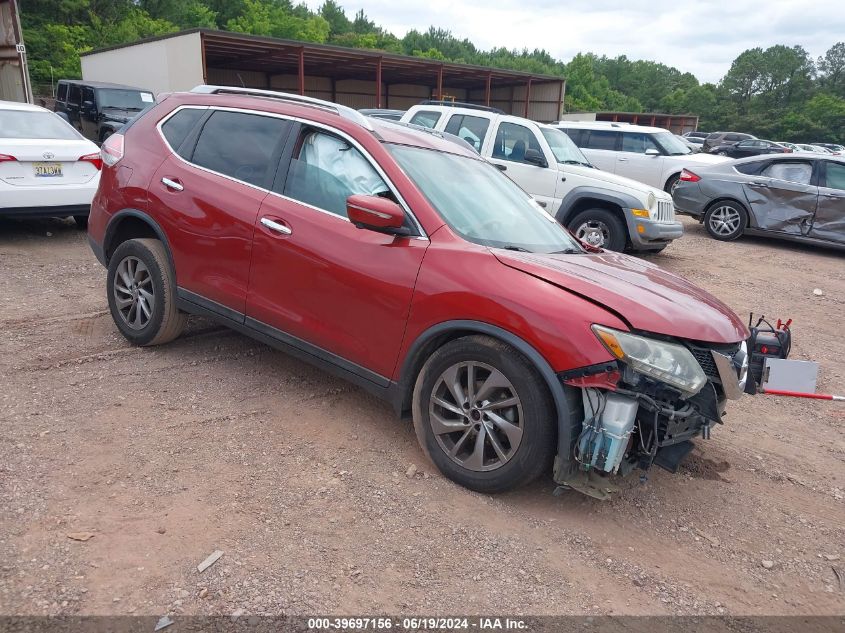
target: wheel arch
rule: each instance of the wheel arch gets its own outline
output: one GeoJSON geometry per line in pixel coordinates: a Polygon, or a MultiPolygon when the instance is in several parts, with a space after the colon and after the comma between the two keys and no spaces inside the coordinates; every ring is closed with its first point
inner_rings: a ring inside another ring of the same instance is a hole
{"type": "Polygon", "coordinates": [[[169,242],[164,231],[156,221],[143,211],[136,209],[124,209],[114,214],[107,225],[103,241],[103,255],[107,266],[111,256],[120,244],[130,239],[149,237],[159,239],[164,246],[170,266],[173,270],[173,259],[169,242]]]}
{"type": "Polygon", "coordinates": [[[677,172],[673,170],[667,177],[664,183],[663,191],[671,194],[669,187],[670,182],[671,182],[675,179],[679,179],[682,172],[683,172],[683,168],[678,168],[677,172]]]}
{"type": "Polygon", "coordinates": [[[439,323],[427,329],[414,341],[404,359],[392,401],[397,414],[403,415],[410,411],[413,391],[417,378],[425,362],[435,351],[448,342],[462,337],[482,334],[498,340],[512,346],[525,356],[534,366],[543,378],[553,400],[557,422],[557,454],[565,459],[569,459],[572,441],[572,422],[569,415],[569,407],[563,386],[549,363],[535,347],[520,337],[500,327],[479,321],[465,320],[456,320],[439,323]]]}

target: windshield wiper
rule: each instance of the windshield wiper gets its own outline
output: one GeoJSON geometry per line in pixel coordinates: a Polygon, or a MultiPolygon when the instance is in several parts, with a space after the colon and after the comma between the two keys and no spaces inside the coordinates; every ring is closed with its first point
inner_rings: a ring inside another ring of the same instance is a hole
{"type": "Polygon", "coordinates": [[[571,249],[566,249],[559,251],[555,251],[548,254],[583,254],[584,252],[583,250],[575,248],[569,248],[571,249]]]}
{"type": "Polygon", "coordinates": [[[507,245],[500,248],[507,250],[521,252],[529,253],[533,252],[523,247],[515,245],[507,245]]]}

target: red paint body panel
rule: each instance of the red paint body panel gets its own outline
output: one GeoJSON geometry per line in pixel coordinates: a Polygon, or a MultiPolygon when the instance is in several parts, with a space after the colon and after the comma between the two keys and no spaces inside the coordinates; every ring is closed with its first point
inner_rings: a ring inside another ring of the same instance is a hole
{"type": "Polygon", "coordinates": [[[147,210],[158,222],[168,237],[179,286],[241,313],[245,311],[254,228],[260,204],[267,195],[266,191],[213,173],[187,163],[172,154],[161,165],[149,184],[147,210]],[[162,177],[174,180],[184,187],[184,191],[175,191],[162,184],[162,177]]]}
{"type": "Polygon", "coordinates": [[[498,254],[499,259],[506,265],[544,279],[560,287],[590,298],[622,315],[635,329],[693,340],[715,343],[735,343],[747,338],[749,333],[744,323],[721,301],[679,276],[668,272],[644,260],[618,253],[606,252],[584,256],[558,255],[540,255],[505,251],[498,254]]]}
{"type": "Polygon", "coordinates": [[[259,214],[290,227],[291,235],[283,235],[258,224],[255,231],[254,252],[247,310],[248,316],[316,345],[384,377],[389,377],[394,367],[405,328],[416,278],[428,241],[390,236],[356,227],[345,219],[271,193],[264,201],[259,214]]]}

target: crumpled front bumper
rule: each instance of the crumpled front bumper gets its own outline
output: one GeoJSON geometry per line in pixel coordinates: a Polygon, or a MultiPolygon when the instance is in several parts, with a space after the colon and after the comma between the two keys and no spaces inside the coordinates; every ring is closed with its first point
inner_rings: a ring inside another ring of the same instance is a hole
{"type": "Polygon", "coordinates": [[[683,236],[684,232],[683,224],[679,221],[669,222],[659,222],[646,218],[634,217],[631,213],[626,213],[630,239],[634,249],[645,249],[662,247],[670,242],[683,236]]]}

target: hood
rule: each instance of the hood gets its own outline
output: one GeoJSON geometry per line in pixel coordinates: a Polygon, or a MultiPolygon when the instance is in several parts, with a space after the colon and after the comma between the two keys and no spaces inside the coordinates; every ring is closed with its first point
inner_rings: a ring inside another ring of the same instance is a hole
{"type": "Polygon", "coordinates": [[[128,110],[117,107],[107,106],[102,108],[102,112],[106,119],[117,122],[126,123],[137,115],[139,111],[133,110],[128,110]]]}
{"type": "Polygon", "coordinates": [[[734,343],[746,339],[749,333],[737,315],[718,299],[682,278],[643,260],[618,253],[610,252],[581,255],[546,255],[497,250],[493,253],[503,265],[525,272],[559,287],[589,298],[619,315],[635,329],[685,339],[714,343],[734,343]]]}
{"type": "Polygon", "coordinates": [[[666,192],[646,184],[631,179],[598,169],[586,167],[578,165],[563,165],[563,173],[570,172],[587,178],[618,187],[622,187],[636,191],[646,196],[651,192],[659,199],[666,199],[671,198],[666,192]]]}
{"type": "Polygon", "coordinates": [[[696,153],[687,155],[671,157],[683,163],[700,164],[713,165],[733,160],[732,158],[703,153],[696,153]]]}

